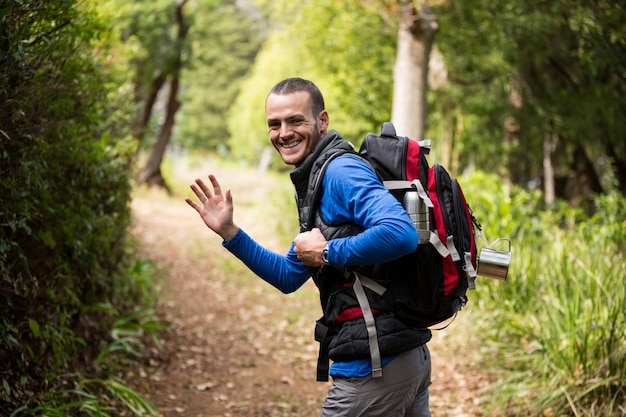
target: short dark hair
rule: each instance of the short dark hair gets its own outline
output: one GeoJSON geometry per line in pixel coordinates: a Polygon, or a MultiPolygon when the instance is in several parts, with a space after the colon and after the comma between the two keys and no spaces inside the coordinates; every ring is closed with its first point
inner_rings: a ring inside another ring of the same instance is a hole
{"type": "Polygon", "coordinates": [[[309,93],[310,99],[310,104],[313,115],[317,116],[321,111],[325,110],[325,105],[323,95],[317,86],[311,81],[295,77],[293,78],[289,78],[279,82],[269,92],[268,96],[272,94],[283,95],[301,91],[305,91],[309,93]]]}

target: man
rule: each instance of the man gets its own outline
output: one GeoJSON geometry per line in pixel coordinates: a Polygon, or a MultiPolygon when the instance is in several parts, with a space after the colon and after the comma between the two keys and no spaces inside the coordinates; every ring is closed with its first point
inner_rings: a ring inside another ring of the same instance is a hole
{"type": "Polygon", "coordinates": [[[296,291],[312,276],[319,289],[324,315],[316,329],[316,335],[320,335],[322,359],[327,356],[333,361],[330,371],[333,381],[320,416],[384,416],[429,417],[428,390],[431,368],[430,356],[426,344],[431,338],[430,331],[410,328],[398,320],[372,292],[370,302],[374,314],[382,365],[382,375],[373,369],[367,328],[348,275],[342,271],[387,262],[414,251],[417,244],[417,233],[401,204],[385,189],[370,166],[354,154],[352,146],[334,130],[328,131],[329,119],[321,92],[312,82],[298,78],[283,80],[272,88],[266,100],[266,115],[270,140],[286,164],[296,166],[290,175],[295,187],[302,231],[294,240],[286,255],[277,254],[262,247],[237,226],[233,219],[233,200],[229,189],[223,192],[217,179],[209,174],[212,189],[199,178],[190,186],[200,203],[188,198],[186,202],[198,212],[207,226],[223,238],[223,246],[245,263],[255,274],[285,293],[296,291]],[[311,208],[315,182],[325,162],[328,162],[322,181],[323,192],[318,208],[311,208]],[[314,210],[314,225],[308,225],[309,209],[314,210]]]}

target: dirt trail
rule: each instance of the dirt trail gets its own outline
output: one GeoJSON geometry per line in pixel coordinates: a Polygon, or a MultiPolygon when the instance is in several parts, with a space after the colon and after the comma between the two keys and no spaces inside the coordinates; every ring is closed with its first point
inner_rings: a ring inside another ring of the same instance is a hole
{"type": "MultiPolygon", "coordinates": [[[[169,197],[160,192],[143,190],[136,193],[132,206],[135,222],[133,233],[139,240],[142,254],[158,266],[162,280],[162,295],[157,307],[159,316],[169,324],[169,331],[160,335],[161,349],[151,347],[142,376],[152,392],[152,399],[165,417],[274,417],[317,416],[329,385],[314,381],[318,346],[312,335],[314,322],[320,314],[317,291],[310,282],[295,294],[283,295],[250,273],[242,273],[237,261],[221,246],[221,240],[208,230],[197,215],[183,200],[186,190],[176,190],[179,196],[169,197]]],[[[472,353],[464,350],[450,338],[464,329],[458,318],[448,330],[435,333],[430,346],[433,359],[433,384],[431,388],[431,409],[434,417],[482,417],[477,399],[486,379],[472,367],[472,353]]],[[[268,219],[253,219],[254,205],[271,203],[274,184],[269,176],[210,168],[225,186],[231,188],[235,199],[235,217],[239,225],[263,244],[281,252],[286,250],[267,227],[268,219]]],[[[185,171],[177,174],[184,182],[203,175],[205,171],[185,171]]]]}

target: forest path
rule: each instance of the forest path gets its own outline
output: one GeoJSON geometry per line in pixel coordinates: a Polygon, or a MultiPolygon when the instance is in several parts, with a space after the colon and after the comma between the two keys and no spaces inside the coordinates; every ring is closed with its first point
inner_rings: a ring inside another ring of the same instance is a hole
{"type": "MultiPolygon", "coordinates": [[[[313,326],[320,313],[317,290],[310,281],[294,294],[284,295],[239,266],[239,262],[221,247],[221,239],[208,230],[199,217],[184,201],[187,185],[174,188],[174,197],[156,190],[136,190],[132,204],[134,223],[132,232],[138,241],[142,256],[153,261],[159,270],[162,292],[157,308],[158,315],[168,324],[169,330],[158,335],[163,348],[150,347],[145,367],[141,374],[151,391],[151,398],[164,417],[287,417],[318,416],[329,384],[314,381],[318,344],[313,339],[313,326]]],[[[447,330],[435,332],[429,346],[433,360],[431,395],[431,410],[434,417],[483,417],[478,401],[481,390],[488,386],[487,379],[473,367],[472,353],[463,348],[464,333],[469,331],[461,315],[447,330]]],[[[259,242],[283,254],[288,248],[278,240],[273,225],[280,220],[280,214],[271,213],[271,205],[277,185],[273,176],[215,166],[208,160],[201,167],[189,168],[187,164],[176,164],[175,171],[176,179],[187,184],[197,177],[205,177],[209,170],[217,176],[224,188],[232,188],[235,204],[235,218],[238,224],[259,242]]]]}

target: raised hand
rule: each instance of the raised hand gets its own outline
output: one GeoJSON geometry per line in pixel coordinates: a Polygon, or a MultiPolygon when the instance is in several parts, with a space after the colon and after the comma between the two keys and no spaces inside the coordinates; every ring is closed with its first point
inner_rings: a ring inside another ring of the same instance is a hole
{"type": "Polygon", "coordinates": [[[201,179],[197,179],[190,186],[190,187],[200,202],[198,203],[190,198],[185,198],[185,200],[193,209],[197,211],[206,225],[226,241],[228,241],[236,235],[239,229],[233,222],[233,200],[229,188],[223,194],[220,184],[214,175],[208,175],[213,191],[201,179]]]}

